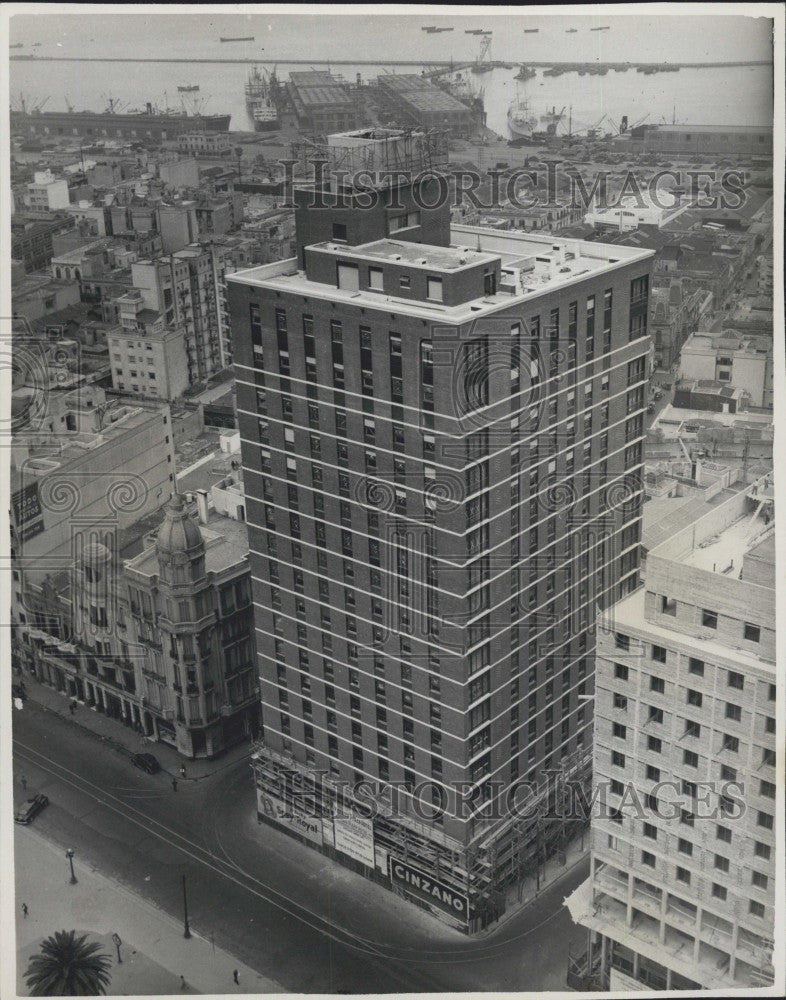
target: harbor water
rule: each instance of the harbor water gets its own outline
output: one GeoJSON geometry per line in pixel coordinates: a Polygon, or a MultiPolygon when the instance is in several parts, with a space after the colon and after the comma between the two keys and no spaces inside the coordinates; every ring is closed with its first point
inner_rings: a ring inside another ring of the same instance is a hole
{"type": "MultiPolygon", "coordinates": [[[[445,19],[455,31],[431,36],[420,31],[418,18],[233,15],[183,16],[159,13],[148,15],[99,15],[91,17],[13,17],[10,42],[24,42],[23,53],[35,53],[37,59],[10,62],[11,106],[18,106],[21,93],[32,107],[46,99],[44,110],[104,110],[110,97],[122,105],[139,108],[149,101],[158,106],[198,108],[205,113],[231,113],[233,131],[254,128],[244,104],[244,86],[251,65],[240,62],[196,62],[200,59],[263,61],[284,80],[291,70],[329,69],[353,84],[359,72],[364,83],[385,72],[420,73],[421,65],[338,65],[324,60],[366,60],[384,52],[383,59],[422,60],[424,65],[451,59],[460,62],[475,59],[478,39],[463,32],[483,19],[464,17],[445,19]],[[46,57],[102,58],[96,63],[46,61],[46,57]],[[219,36],[254,35],[254,42],[220,43],[219,36]],[[116,62],[111,59],[165,59],[185,62],[116,62]],[[197,86],[200,91],[178,92],[178,87],[197,86]],[[288,64],[287,59],[309,60],[306,64],[288,64]]],[[[575,132],[594,126],[605,115],[600,131],[611,131],[625,114],[629,122],[749,125],[772,123],[773,72],[770,66],[725,66],[646,75],[635,70],[580,76],[575,72],[545,77],[541,67],[525,87],[533,111],[538,117],[553,107],[566,114],[560,130],[566,132],[570,108],[575,132]]],[[[768,58],[768,51],[753,39],[737,53],[708,46],[706,51],[689,51],[675,43],[658,47],[656,29],[645,42],[626,27],[624,18],[612,18],[610,35],[588,33],[589,18],[577,19],[580,31],[566,36],[564,19],[548,18],[539,34],[523,34],[524,18],[492,19],[486,18],[494,32],[492,59],[508,61],[514,66],[470,75],[473,85],[483,87],[489,128],[508,138],[506,115],[511,101],[525,92],[514,78],[519,65],[527,60],[594,61],[709,61],[768,58]]],[[[741,33],[754,18],[738,18],[741,33]]]]}

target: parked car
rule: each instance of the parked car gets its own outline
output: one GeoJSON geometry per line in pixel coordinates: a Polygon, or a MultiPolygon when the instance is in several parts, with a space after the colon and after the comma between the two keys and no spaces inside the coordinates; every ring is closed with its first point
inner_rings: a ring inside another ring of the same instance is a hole
{"type": "Polygon", "coordinates": [[[663,394],[658,388],[653,394],[653,398],[657,401],[661,400],[663,396],[663,394]]]}
{"type": "Polygon", "coordinates": [[[647,407],[647,414],[651,414],[655,412],[655,407],[654,403],[650,403],[647,407]]]}
{"type": "Polygon", "coordinates": [[[150,753],[139,753],[133,755],[131,759],[132,764],[150,774],[154,774],[161,770],[161,766],[157,759],[150,753]]]}
{"type": "Polygon", "coordinates": [[[15,813],[14,817],[16,822],[24,824],[29,824],[42,809],[47,806],[49,801],[47,796],[42,793],[28,799],[15,813]]]}

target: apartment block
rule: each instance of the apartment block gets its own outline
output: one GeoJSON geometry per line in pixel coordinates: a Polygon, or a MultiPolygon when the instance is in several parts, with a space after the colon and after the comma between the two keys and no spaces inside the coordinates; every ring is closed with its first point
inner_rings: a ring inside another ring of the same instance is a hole
{"type": "Polygon", "coordinates": [[[588,929],[588,952],[572,966],[568,984],[580,989],[739,990],[772,985],[776,836],[774,496],[769,476],[729,497],[647,553],[646,584],[610,609],[598,631],[595,704],[594,781],[607,807],[593,816],[591,877],[565,901],[575,920],[588,929]]]}
{"type": "Polygon", "coordinates": [[[540,783],[546,768],[586,771],[589,762],[595,607],[615,601],[638,584],[647,306],[651,253],[449,225],[449,206],[435,197],[438,185],[380,181],[376,205],[364,207],[360,190],[334,188],[296,193],[297,258],[228,275],[264,729],[254,757],[260,821],[274,824],[469,933],[502,913],[505,893],[541,855],[536,833],[504,810],[505,797],[521,778],[540,783]],[[374,816],[358,812],[361,785],[375,802],[374,816]]]}
{"type": "Polygon", "coordinates": [[[68,208],[70,201],[69,190],[67,180],[63,178],[57,178],[49,171],[39,171],[34,174],[34,180],[27,185],[24,199],[28,212],[39,214],[45,214],[62,209],[68,208]]]}
{"type": "Polygon", "coordinates": [[[108,330],[106,336],[111,365],[113,388],[120,392],[170,401],[180,398],[189,385],[188,362],[184,327],[167,324],[162,313],[146,308],[142,292],[137,289],[132,289],[116,300],[121,326],[108,330]]]}

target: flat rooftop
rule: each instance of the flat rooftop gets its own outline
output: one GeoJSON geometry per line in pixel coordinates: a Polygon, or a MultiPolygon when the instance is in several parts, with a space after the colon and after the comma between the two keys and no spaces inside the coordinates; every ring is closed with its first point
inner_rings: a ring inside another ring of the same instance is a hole
{"type": "Polygon", "coordinates": [[[334,285],[308,280],[304,272],[299,270],[296,258],[250,268],[227,276],[228,281],[252,285],[262,284],[276,290],[336,301],[345,301],[368,308],[387,309],[394,305],[398,313],[422,317],[426,313],[453,323],[466,322],[528,300],[544,292],[564,287],[574,281],[636,262],[644,263],[653,257],[653,251],[613,245],[512,231],[502,232],[488,228],[458,225],[451,227],[451,246],[447,247],[382,240],[356,247],[326,243],[319,246],[335,246],[342,256],[370,258],[368,247],[380,246],[383,256],[392,245],[396,254],[410,253],[414,259],[408,261],[413,267],[420,260],[432,261],[431,268],[439,268],[438,260],[444,260],[450,268],[475,265],[481,261],[499,260],[503,269],[521,269],[522,283],[518,291],[501,290],[455,306],[396,297],[368,290],[354,291],[339,289],[334,285]],[[466,257],[467,265],[459,264],[462,257],[466,257]]]}
{"type": "Polygon", "coordinates": [[[396,262],[400,261],[414,267],[420,267],[432,270],[456,270],[466,267],[475,266],[480,263],[495,263],[498,259],[498,255],[475,250],[467,250],[451,247],[440,247],[388,239],[383,239],[354,247],[328,242],[314,246],[331,250],[343,256],[356,256],[366,259],[376,259],[396,262]]]}
{"type": "Polygon", "coordinates": [[[774,680],[776,672],[775,663],[765,660],[754,654],[737,647],[732,648],[726,643],[714,639],[701,638],[660,625],[645,616],[645,602],[646,586],[642,586],[613,606],[613,629],[617,631],[634,636],[646,636],[648,640],[667,647],[681,646],[690,650],[702,649],[702,658],[712,662],[721,662],[731,660],[750,671],[757,671],[774,680]]]}
{"type": "Polygon", "coordinates": [[[774,490],[771,474],[767,474],[742,492],[723,491],[724,503],[707,505],[703,511],[698,510],[694,522],[673,524],[670,532],[651,550],[653,554],[683,565],[737,580],[744,579],[744,559],[752,554],[757,561],[759,584],[775,588],[774,547],[770,551],[770,539],[774,534],[774,490]],[[772,551],[772,559],[767,555],[772,551]]]}

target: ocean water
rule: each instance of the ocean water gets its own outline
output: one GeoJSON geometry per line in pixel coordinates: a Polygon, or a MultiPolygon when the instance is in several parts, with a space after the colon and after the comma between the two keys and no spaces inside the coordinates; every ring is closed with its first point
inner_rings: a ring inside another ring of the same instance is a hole
{"type": "MultiPolygon", "coordinates": [[[[272,61],[280,77],[310,66],[288,64],[287,59],[313,60],[314,68],[324,68],[329,60],[407,59],[467,61],[477,57],[479,37],[463,33],[469,27],[493,29],[491,57],[516,63],[549,58],[582,61],[751,60],[771,58],[767,22],[753,18],[636,18],[478,17],[281,15],[205,13],[176,15],[163,13],[42,17],[18,16],[11,19],[10,42],[24,42],[23,50],[39,55],[114,58],[239,59],[272,61]],[[425,24],[453,25],[453,31],[429,35],[420,29],[425,24]],[[254,35],[254,42],[221,43],[218,36],[254,35]],[[610,32],[589,32],[590,25],[610,24],[610,32]],[[540,25],[538,34],[523,34],[529,25],[540,25]]],[[[764,124],[772,122],[773,73],[771,66],[694,69],[645,76],[632,70],[585,77],[574,73],[528,80],[526,92],[536,115],[553,106],[571,113],[574,130],[591,127],[603,118],[602,129],[610,129],[626,114],[631,126],[639,121],[699,124],[764,124]]],[[[233,129],[252,128],[244,104],[243,88],[250,66],[236,63],[155,63],[14,61],[10,63],[11,104],[17,107],[22,93],[30,106],[47,100],[43,110],[104,109],[110,96],[128,107],[142,107],[148,100],[160,106],[179,106],[178,86],[198,84],[200,109],[205,113],[231,113],[233,129]]],[[[483,89],[489,127],[505,136],[507,107],[522,89],[514,80],[515,70],[497,69],[471,78],[483,89]]],[[[330,66],[352,82],[358,72],[365,81],[385,72],[419,72],[419,68],[357,65],[330,66]]]]}

